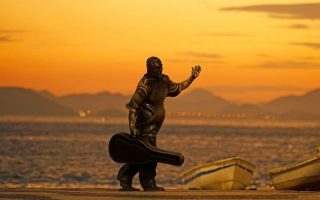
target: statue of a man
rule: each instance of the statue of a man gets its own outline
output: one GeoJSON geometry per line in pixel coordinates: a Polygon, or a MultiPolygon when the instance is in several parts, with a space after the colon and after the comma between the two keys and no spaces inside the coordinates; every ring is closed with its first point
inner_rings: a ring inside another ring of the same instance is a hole
{"type": "MultiPolygon", "coordinates": [[[[182,90],[186,89],[199,75],[202,68],[198,65],[192,68],[191,76],[186,80],[180,83],[176,83],[170,80],[170,78],[166,75],[162,74],[162,63],[160,59],[156,57],[151,57],[147,59],[147,72],[139,82],[135,91],[129,103],[126,105],[129,110],[129,126],[132,136],[140,139],[148,143],[153,146],[156,146],[156,138],[164,120],[165,114],[164,101],[166,97],[174,97],[180,94],[182,90]]],[[[155,178],[156,176],[156,170],[157,162],[151,162],[149,163],[140,165],[129,163],[124,164],[120,169],[117,177],[120,182],[121,190],[126,191],[138,191],[138,189],[132,187],[132,178],[139,172],[140,183],[144,190],[145,191],[164,191],[164,188],[157,186],[155,178]]]]}

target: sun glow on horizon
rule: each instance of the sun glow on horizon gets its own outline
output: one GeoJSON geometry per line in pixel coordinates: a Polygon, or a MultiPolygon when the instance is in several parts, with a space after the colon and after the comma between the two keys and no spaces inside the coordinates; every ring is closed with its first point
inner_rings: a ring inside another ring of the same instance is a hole
{"type": "Polygon", "coordinates": [[[181,1],[150,1],[144,0],[138,1],[120,0],[100,1],[70,0],[66,1],[34,0],[25,1],[9,0],[2,0],[0,4],[0,86],[18,86],[40,90],[48,90],[58,95],[83,92],[95,93],[101,91],[119,92],[127,95],[132,93],[141,77],[145,72],[145,61],[150,56],[159,56],[164,64],[164,73],[168,74],[173,81],[182,81],[190,75],[192,66],[200,64],[203,70],[199,78],[192,87],[206,89],[215,94],[231,100],[242,102],[263,102],[282,95],[295,94],[299,95],[309,90],[320,87],[319,77],[320,73],[320,43],[319,39],[320,17],[309,4],[320,6],[319,1],[285,0],[270,0],[265,4],[258,0],[228,1],[181,1]]]}

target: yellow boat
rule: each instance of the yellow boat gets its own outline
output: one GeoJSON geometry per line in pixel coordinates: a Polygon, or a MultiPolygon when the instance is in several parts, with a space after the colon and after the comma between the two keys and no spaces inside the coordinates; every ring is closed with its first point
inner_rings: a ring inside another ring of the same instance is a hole
{"type": "Polygon", "coordinates": [[[181,175],[182,183],[185,189],[190,189],[227,190],[241,190],[246,188],[251,181],[255,166],[247,161],[236,157],[226,159],[217,161],[209,163],[202,164],[191,169],[181,175]]]}
{"type": "Polygon", "coordinates": [[[320,191],[320,148],[316,149],[317,156],[313,158],[303,162],[290,166],[280,168],[270,171],[270,177],[275,189],[282,190],[315,190],[320,191]]]}

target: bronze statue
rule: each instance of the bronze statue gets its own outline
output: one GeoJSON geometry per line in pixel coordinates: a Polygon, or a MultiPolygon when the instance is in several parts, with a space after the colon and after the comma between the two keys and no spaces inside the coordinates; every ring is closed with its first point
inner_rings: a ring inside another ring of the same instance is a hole
{"type": "MultiPolygon", "coordinates": [[[[186,89],[199,75],[202,68],[198,65],[192,68],[191,76],[186,80],[180,83],[176,83],[170,80],[170,78],[166,75],[162,74],[162,63],[160,59],[156,57],[151,57],[147,59],[147,72],[139,82],[137,87],[129,103],[126,105],[129,111],[129,126],[132,136],[144,142],[156,147],[156,138],[164,120],[165,116],[164,101],[166,97],[174,97],[180,94],[182,90],[186,89]]],[[[144,190],[145,191],[164,191],[164,188],[157,186],[155,178],[156,176],[157,161],[153,161],[147,163],[141,164],[125,163],[120,169],[116,178],[120,181],[121,191],[138,191],[139,189],[132,187],[132,179],[139,171],[139,177],[140,183],[144,190]]]]}

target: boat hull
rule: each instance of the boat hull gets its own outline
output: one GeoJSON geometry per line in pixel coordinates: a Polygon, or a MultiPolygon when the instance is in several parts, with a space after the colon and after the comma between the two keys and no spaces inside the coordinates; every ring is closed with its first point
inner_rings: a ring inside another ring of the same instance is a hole
{"type": "Polygon", "coordinates": [[[293,166],[281,168],[274,170],[270,171],[270,177],[275,189],[282,190],[311,190],[320,191],[320,157],[315,158],[311,159],[293,166]]]}
{"type": "Polygon", "coordinates": [[[251,181],[254,169],[255,169],[254,165],[248,162],[238,158],[232,158],[201,165],[200,165],[190,170],[182,175],[182,181],[186,189],[190,189],[225,190],[241,190],[246,188],[251,181]]]}

